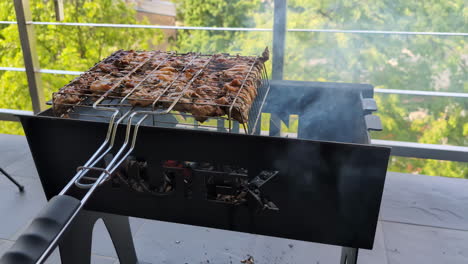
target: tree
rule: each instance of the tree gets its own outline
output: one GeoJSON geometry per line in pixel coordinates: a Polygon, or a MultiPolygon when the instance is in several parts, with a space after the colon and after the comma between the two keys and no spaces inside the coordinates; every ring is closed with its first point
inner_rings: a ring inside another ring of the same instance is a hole
{"type": "MultiPolygon", "coordinates": [[[[465,37],[449,36],[364,34],[289,32],[286,41],[284,78],[291,80],[369,83],[378,88],[463,92],[468,92],[468,45],[465,37]]],[[[419,1],[379,0],[371,2],[350,0],[288,0],[288,28],[306,28],[462,32],[466,31],[468,16],[465,0],[440,1],[436,0],[419,1]]],[[[450,98],[375,94],[384,131],[373,133],[373,138],[437,144],[468,145],[468,101],[450,98]]],[[[75,70],[84,70],[117,48],[147,48],[150,41],[159,41],[160,33],[146,30],[134,30],[127,32],[125,38],[121,37],[123,29],[117,29],[38,26],[37,31],[42,67],[75,70]]],[[[240,1],[204,0],[177,0],[178,23],[189,26],[273,28],[273,0],[240,1]]],[[[239,53],[252,55],[261,53],[266,46],[272,47],[272,32],[255,32],[180,30],[171,47],[179,51],[220,52],[239,53]]],[[[77,22],[135,23],[134,11],[123,3],[109,0],[70,0],[66,6],[67,20],[77,22]]],[[[393,157],[390,166],[391,170],[434,175],[468,177],[468,165],[459,163],[399,158],[393,157]]],[[[24,99],[27,95],[26,80],[23,73],[0,72],[0,108],[11,108],[30,109],[30,103],[24,99]]],[[[0,26],[0,66],[21,67],[22,60],[15,25],[0,26]]],[[[35,0],[33,6],[34,20],[53,20],[52,1],[42,2],[35,0]]],[[[47,95],[70,80],[70,76],[43,75],[47,95]]],[[[5,20],[15,20],[11,1],[2,1],[0,5],[0,19],[5,20]]],[[[297,118],[291,118],[290,132],[297,128],[297,118]]],[[[12,131],[12,125],[4,126],[0,121],[0,131],[12,131]]]]}
{"type": "MultiPolygon", "coordinates": [[[[465,38],[416,35],[412,36],[384,35],[303,33],[289,33],[285,70],[285,78],[297,80],[351,82],[370,83],[379,88],[395,89],[438,90],[458,92],[466,91],[468,61],[466,57],[468,46],[465,38]]],[[[466,30],[467,16],[463,1],[442,2],[438,1],[376,1],[371,5],[364,1],[317,1],[289,0],[288,26],[298,28],[322,28],[423,31],[462,32],[466,30]]],[[[433,97],[385,95],[376,94],[380,116],[384,126],[384,132],[373,133],[374,138],[437,144],[468,145],[468,140],[464,126],[468,121],[468,101],[433,97]]],[[[438,161],[420,160],[397,158],[389,168],[407,172],[447,176],[468,177],[468,165],[438,161]]]]}
{"type": "MultiPolygon", "coordinates": [[[[259,0],[249,1],[235,0],[231,1],[209,0],[176,0],[178,7],[177,19],[187,26],[212,27],[250,27],[256,24],[251,17],[252,11],[260,4],[259,0]]],[[[194,30],[182,30],[178,32],[176,46],[178,50],[183,51],[216,52],[222,51],[227,52],[225,48],[236,39],[241,38],[242,33],[231,31],[216,31],[194,30]]]]}
{"type": "MultiPolygon", "coordinates": [[[[369,83],[378,88],[396,89],[468,92],[468,62],[467,58],[468,46],[464,37],[449,37],[418,35],[392,35],[288,32],[286,42],[284,78],[291,80],[350,82],[357,83],[369,83]]],[[[372,2],[349,0],[288,0],[287,28],[305,28],[422,31],[465,32],[468,19],[464,0],[444,1],[391,1],[381,0],[372,2]]],[[[375,138],[437,144],[467,145],[468,101],[436,97],[387,95],[375,94],[379,109],[378,113],[383,123],[384,131],[371,134],[375,138]]],[[[231,35],[220,33],[226,41],[218,41],[206,32],[185,34],[177,42],[178,47],[196,47],[201,50],[231,52],[240,51],[244,54],[259,54],[265,46],[272,46],[271,34],[261,32],[237,33],[231,35]]],[[[436,175],[468,177],[468,165],[457,163],[399,158],[394,158],[389,169],[400,171],[436,175]]],[[[204,23],[209,9],[203,4],[208,1],[178,0],[187,7],[195,7],[192,11],[182,7],[180,17],[184,24],[202,26],[226,26],[221,19],[215,20],[208,19],[208,24],[204,23]],[[187,19],[186,11],[190,13],[187,19]]],[[[248,23],[258,28],[271,28],[273,19],[272,1],[261,1],[260,6],[241,11],[251,17],[248,23]]],[[[223,18],[227,16],[227,8],[224,7],[211,13],[223,18]]],[[[230,2],[211,0],[210,6],[224,5],[230,2]]],[[[235,15],[235,19],[243,20],[235,15]]]]}
{"type": "MultiPolygon", "coordinates": [[[[82,71],[86,70],[106,56],[119,49],[148,49],[162,40],[162,34],[160,30],[152,29],[123,29],[84,27],[58,26],[35,26],[38,53],[41,67],[51,69],[62,69],[76,71],[82,71]]],[[[65,22],[114,23],[148,23],[145,21],[137,21],[133,7],[121,1],[105,0],[71,0],[65,2],[65,22]]],[[[31,106],[25,74],[17,72],[0,71],[0,108],[6,108],[30,110],[31,106]]],[[[12,67],[23,67],[21,48],[16,25],[3,25],[0,29],[0,65],[12,67]]],[[[53,1],[44,1],[34,0],[30,2],[34,21],[54,21],[53,1]]],[[[61,75],[43,74],[42,79],[47,100],[51,99],[51,94],[70,81],[74,77],[69,75],[61,75]]],[[[16,19],[14,10],[13,1],[0,1],[0,20],[14,21],[16,19]]],[[[9,133],[22,134],[21,124],[8,122],[0,122],[0,133],[9,133]]]]}

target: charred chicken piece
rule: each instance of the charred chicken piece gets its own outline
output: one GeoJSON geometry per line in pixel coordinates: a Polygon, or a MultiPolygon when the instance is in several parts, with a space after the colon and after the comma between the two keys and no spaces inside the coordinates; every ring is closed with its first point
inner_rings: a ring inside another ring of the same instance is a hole
{"type": "Polygon", "coordinates": [[[75,104],[91,96],[94,101],[102,95],[117,97],[127,97],[129,103],[134,106],[148,107],[154,103],[157,107],[166,108],[173,105],[173,110],[190,113],[194,116],[197,121],[203,122],[209,118],[227,115],[242,123],[247,122],[250,109],[257,95],[257,90],[261,83],[261,78],[265,61],[269,59],[268,50],[263,53],[261,57],[231,56],[224,54],[217,54],[212,56],[198,55],[193,53],[170,55],[166,52],[152,51],[130,51],[119,50],[61,89],[53,98],[55,114],[62,114],[75,104]]]}

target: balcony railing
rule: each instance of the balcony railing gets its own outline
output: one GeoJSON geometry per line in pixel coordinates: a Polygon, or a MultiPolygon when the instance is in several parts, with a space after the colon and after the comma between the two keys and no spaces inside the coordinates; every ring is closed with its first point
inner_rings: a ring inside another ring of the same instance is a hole
{"type": "MultiPolygon", "coordinates": [[[[31,115],[43,109],[44,97],[42,93],[42,89],[37,81],[41,74],[78,75],[82,72],[56,69],[40,69],[37,58],[33,27],[35,25],[42,25],[92,27],[160,29],[191,30],[230,31],[265,32],[273,32],[273,46],[272,79],[283,79],[285,40],[286,32],[310,32],[356,34],[401,35],[457,36],[462,37],[468,37],[468,33],[460,32],[423,32],[401,31],[367,30],[312,29],[286,29],[286,1],[275,1],[274,19],[273,28],[251,28],[217,27],[170,26],[156,25],[124,24],[89,23],[49,22],[32,21],[28,1],[20,0],[15,0],[15,6],[17,21],[0,21],[0,24],[17,24],[26,68],[0,67],[0,71],[12,71],[27,72],[30,95],[34,111],[29,111],[6,109],[0,109],[0,120],[11,121],[18,121],[16,115],[31,115]]],[[[464,162],[468,162],[468,147],[426,144],[407,142],[383,140],[372,140],[373,144],[383,145],[392,147],[392,155],[406,157],[464,162]]],[[[413,90],[385,89],[375,89],[376,93],[459,98],[468,100],[468,93],[413,90]]]]}

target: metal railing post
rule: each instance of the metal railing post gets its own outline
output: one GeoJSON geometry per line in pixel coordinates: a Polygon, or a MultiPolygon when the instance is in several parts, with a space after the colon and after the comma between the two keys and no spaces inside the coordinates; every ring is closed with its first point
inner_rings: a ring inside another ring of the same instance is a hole
{"type": "Polygon", "coordinates": [[[283,80],[284,59],[285,45],[286,30],[287,4],[287,0],[274,0],[274,13],[273,36],[273,49],[272,72],[272,80],[283,80]]]}
{"type": "Polygon", "coordinates": [[[30,7],[29,0],[14,0],[17,23],[23,55],[26,72],[28,83],[29,91],[32,103],[34,113],[37,113],[45,109],[45,102],[41,78],[39,70],[39,65],[36,47],[36,42],[34,30],[32,23],[32,17],[30,7]]]}
{"type": "Polygon", "coordinates": [[[56,21],[63,21],[64,19],[64,13],[63,0],[54,0],[54,5],[55,11],[56,21]]]}

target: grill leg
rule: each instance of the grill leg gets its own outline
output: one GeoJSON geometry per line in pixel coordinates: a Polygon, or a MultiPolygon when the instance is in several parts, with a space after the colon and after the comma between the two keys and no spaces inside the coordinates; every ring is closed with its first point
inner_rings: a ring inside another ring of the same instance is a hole
{"type": "Polygon", "coordinates": [[[130,227],[129,218],[124,216],[120,216],[108,215],[107,217],[103,217],[103,220],[108,230],[117,254],[119,259],[120,263],[138,263],[133,240],[130,227]]]}
{"type": "Polygon", "coordinates": [[[92,235],[94,226],[97,220],[102,219],[109,233],[119,258],[119,263],[134,264],[138,263],[132,237],[128,217],[83,210],[80,213],[74,221],[73,225],[66,233],[59,245],[61,260],[62,264],[87,264],[91,263],[91,255],[92,235]]]}
{"type": "Polygon", "coordinates": [[[358,250],[357,248],[343,247],[342,248],[342,252],[341,257],[340,264],[357,264],[358,250]]]}

